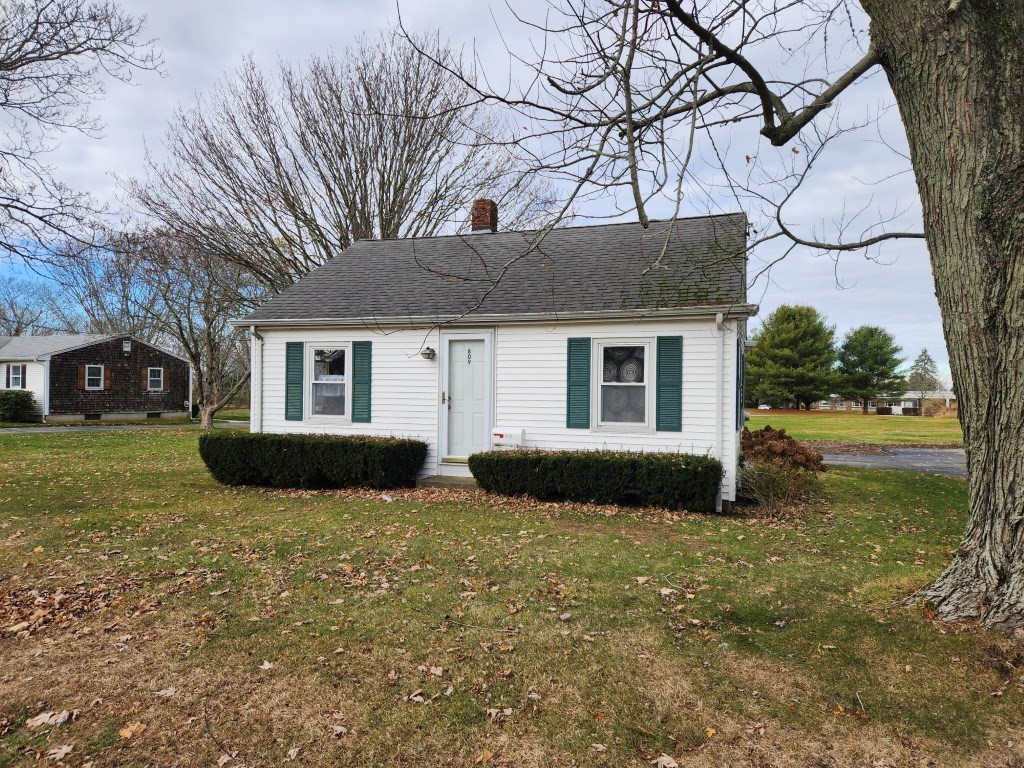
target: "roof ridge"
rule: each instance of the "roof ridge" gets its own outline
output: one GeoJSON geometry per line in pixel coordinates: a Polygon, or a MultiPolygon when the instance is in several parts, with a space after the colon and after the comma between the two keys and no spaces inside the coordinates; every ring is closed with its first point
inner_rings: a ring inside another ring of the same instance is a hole
{"type": "MultiPolygon", "coordinates": [[[[437,240],[453,238],[476,238],[497,235],[527,234],[541,232],[543,228],[517,229],[499,230],[492,232],[466,232],[441,235],[435,235],[416,237],[399,237],[354,239],[352,243],[408,241],[437,240]]],[[[742,211],[736,211],[728,213],[710,214],[662,219],[650,219],[647,225],[670,223],[739,217],[746,219],[746,213],[742,211]]],[[[642,226],[638,220],[629,221],[605,222],[593,224],[583,224],[552,228],[548,233],[584,229],[594,229],[602,227],[625,226],[642,226]]]]}

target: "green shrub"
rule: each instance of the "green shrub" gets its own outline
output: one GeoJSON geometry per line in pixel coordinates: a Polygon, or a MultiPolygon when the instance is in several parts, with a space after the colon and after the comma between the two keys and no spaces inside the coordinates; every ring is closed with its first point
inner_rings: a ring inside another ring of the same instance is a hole
{"type": "Polygon", "coordinates": [[[199,437],[200,454],[215,479],[224,484],[303,488],[371,487],[381,489],[413,486],[427,453],[427,444],[418,440],[353,436],[252,434],[240,431],[227,430],[205,433],[199,437]]]}
{"type": "Polygon", "coordinates": [[[32,420],[35,416],[34,412],[35,404],[33,393],[28,391],[15,389],[16,390],[0,390],[0,422],[24,422],[32,420]]]}
{"type": "Polygon", "coordinates": [[[594,451],[562,451],[558,452],[515,450],[482,452],[469,457],[469,468],[483,489],[506,495],[527,495],[543,499],[622,504],[638,504],[713,513],[723,474],[722,464],[716,459],[683,454],[594,451]]]}

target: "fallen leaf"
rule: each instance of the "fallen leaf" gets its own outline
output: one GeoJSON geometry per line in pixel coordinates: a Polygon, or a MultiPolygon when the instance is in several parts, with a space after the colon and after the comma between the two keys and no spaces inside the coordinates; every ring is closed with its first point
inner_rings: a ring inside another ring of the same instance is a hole
{"type": "Polygon", "coordinates": [[[559,616],[559,620],[564,622],[568,621],[572,618],[572,614],[568,612],[560,614],[559,616]]]}
{"type": "Polygon", "coordinates": [[[604,752],[608,749],[607,745],[599,743],[595,743],[590,745],[592,749],[598,752],[604,752]]]}
{"type": "Polygon", "coordinates": [[[706,727],[705,729],[706,737],[709,739],[713,737],[716,733],[717,732],[714,728],[710,727],[706,727]]]}
{"type": "Polygon", "coordinates": [[[135,722],[127,725],[118,731],[118,734],[121,739],[128,740],[140,734],[145,730],[147,726],[140,722],[135,722]]]}
{"type": "Polygon", "coordinates": [[[490,750],[485,747],[482,751],[473,762],[478,765],[489,762],[493,759],[494,755],[490,750]]]}
{"type": "Polygon", "coordinates": [[[155,695],[164,698],[168,698],[174,696],[177,692],[175,687],[170,687],[156,692],[155,695]]]}
{"type": "Polygon", "coordinates": [[[337,739],[340,738],[348,733],[348,729],[344,726],[339,725],[332,726],[332,734],[333,738],[337,739]]]}
{"type": "Polygon", "coordinates": [[[59,726],[64,724],[72,717],[72,713],[66,710],[61,711],[50,711],[42,713],[26,721],[26,726],[31,729],[48,726],[59,726]]]}
{"type": "Polygon", "coordinates": [[[287,755],[284,761],[294,761],[297,757],[301,748],[295,747],[288,750],[287,755]]]}
{"type": "Polygon", "coordinates": [[[218,768],[222,768],[229,762],[234,759],[234,755],[225,753],[218,758],[217,763],[218,768]]]}
{"type": "Polygon", "coordinates": [[[60,762],[72,751],[74,745],[62,745],[62,746],[48,750],[46,756],[48,759],[60,762]]]}
{"type": "Polygon", "coordinates": [[[272,669],[276,665],[266,660],[264,660],[258,669],[264,670],[268,670],[272,669]]]}
{"type": "Polygon", "coordinates": [[[19,632],[29,627],[29,622],[23,621],[6,628],[4,632],[14,634],[19,632]]]}
{"type": "Polygon", "coordinates": [[[429,669],[430,674],[434,676],[438,676],[439,677],[443,675],[443,668],[438,666],[431,666],[429,669]]]}
{"type": "Polygon", "coordinates": [[[670,756],[664,753],[651,763],[657,768],[678,768],[678,762],[670,756]]]}

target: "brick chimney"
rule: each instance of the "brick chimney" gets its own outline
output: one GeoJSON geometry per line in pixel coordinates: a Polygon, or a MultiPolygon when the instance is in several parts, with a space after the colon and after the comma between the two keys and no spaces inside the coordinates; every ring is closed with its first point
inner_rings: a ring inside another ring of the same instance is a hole
{"type": "Polygon", "coordinates": [[[498,210],[497,205],[492,199],[478,199],[473,202],[471,217],[471,228],[473,232],[480,232],[485,231],[496,232],[498,225],[498,210]]]}

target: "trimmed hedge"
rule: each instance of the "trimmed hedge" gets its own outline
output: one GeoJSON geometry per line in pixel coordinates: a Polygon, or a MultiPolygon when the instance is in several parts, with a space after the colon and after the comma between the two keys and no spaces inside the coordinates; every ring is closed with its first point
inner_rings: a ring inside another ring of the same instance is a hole
{"type": "Polygon", "coordinates": [[[0,390],[0,422],[26,422],[34,419],[34,398],[33,393],[25,390],[0,390]]]}
{"type": "Polygon", "coordinates": [[[427,443],[411,439],[293,434],[282,435],[225,430],[201,434],[199,442],[200,454],[215,479],[224,484],[298,488],[368,487],[381,489],[413,486],[427,453],[427,443]]]}
{"type": "Polygon", "coordinates": [[[717,459],[683,454],[594,451],[546,451],[515,450],[482,452],[469,457],[469,469],[483,489],[510,496],[527,495],[548,500],[566,500],[606,504],[637,504],[703,512],[714,512],[723,474],[722,464],[717,459]]]}

